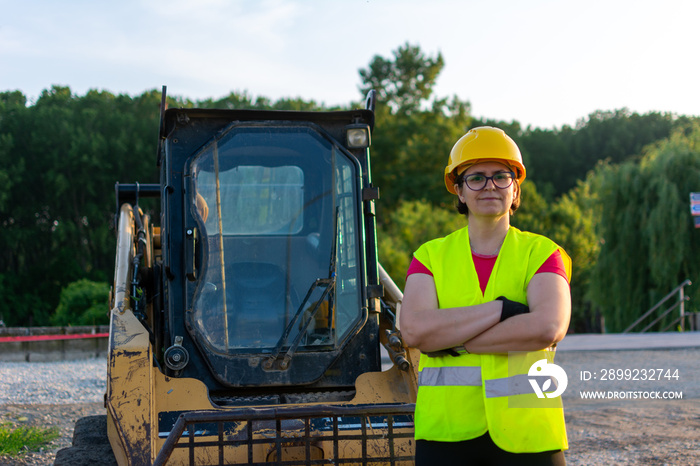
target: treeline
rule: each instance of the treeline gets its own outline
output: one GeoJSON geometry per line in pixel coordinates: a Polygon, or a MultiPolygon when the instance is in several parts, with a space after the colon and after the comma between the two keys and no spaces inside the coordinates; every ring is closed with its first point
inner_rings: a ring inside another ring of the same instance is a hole
{"type": "MultiPolygon", "coordinates": [[[[604,316],[607,331],[620,331],[686,278],[696,282],[700,271],[697,262],[700,246],[688,209],[688,193],[700,189],[700,132],[696,118],[662,113],[635,114],[624,109],[593,113],[574,126],[555,129],[522,128],[518,122],[485,121],[471,115],[470,103],[455,97],[434,96],[433,87],[445,63],[441,55],[427,57],[419,48],[406,44],[387,57],[376,56],[360,73],[361,83],[358,101],[347,106],[360,107],[369,88],[378,93],[377,118],[372,141],[373,181],[382,190],[378,209],[380,261],[401,287],[411,254],[423,241],[446,234],[464,225],[443,185],[443,172],[451,146],[470,127],[486,124],[502,127],[520,145],[528,172],[521,207],[512,220],[516,227],[544,234],[561,244],[573,258],[574,331],[597,331],[604,316]]],[[[20,91],[0,93],[0,293],[0,318],[7,325],[55,325],[100,323],[107,319],[106,290],[112,279],[115,242],[113,227],[115,182],[157,182],[156,153],[160,92],[155,90],[136,97],[93,91],[79,97],[65,87],[52,87],[30,105],[20,91]]],[[[194,102],[183,98],[169,98],[168,106],[302,110],[330,110],[322,104],[298,99],[272,100],[234,92],[225,98],[194,102]]],[[[690,308],[694,311],[698,293],[692,286],[690,308]]]]}

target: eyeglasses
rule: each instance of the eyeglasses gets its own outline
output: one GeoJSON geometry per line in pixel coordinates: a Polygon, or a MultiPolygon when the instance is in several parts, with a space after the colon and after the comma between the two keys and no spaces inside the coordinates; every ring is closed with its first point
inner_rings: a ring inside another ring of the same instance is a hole
{"type": "Polygon", "coordinates": [[[505,189],[511,186],[515,177],[515,172],[500,172],[490,176],[486,176],[482,174],[472,174],[463,176],[463,180],[466,184],[468,188],[474,191],[480,191],[485,188],[489,180],[493,181],[494,186],[500,189],[505,189]]]}

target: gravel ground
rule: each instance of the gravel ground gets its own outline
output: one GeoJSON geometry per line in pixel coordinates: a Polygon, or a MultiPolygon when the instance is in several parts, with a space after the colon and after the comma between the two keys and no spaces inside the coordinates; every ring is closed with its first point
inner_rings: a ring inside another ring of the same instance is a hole
{"type": "Polygon", "coordinates": [[[14,425],[25,425],[45,427],[55,427],[59,429],[60,437],[38,452],[29,452],[17,458],[0,457],[0,465],[51,465],[57,451],[71,445],[74,424],[80,417],[106,413],[103,400],[106,387],[106,377],[107,361],[105,357],[72,361],[20,363],[14,362],[0,362],[0,423],[8,422],[14,425]]]}
{"type": "Polygon", "coordinates": [[[590,351],[558,351],[554,361],[564,369],[568,377],[568,386],[562,397],[565,409],[569,449],[566,453],[568,465],[700,465],[700,348],[668,350],[590,351]],[[583,398],[582,392],[598,392],[619,397],[593,400],[583,398]],[[682,394],[682,398],[670,399],[651,399],[658,393],[682,394]],[[649,380],[652,368],[655,380],[649,380]],[[677,368],[678,378],[673,377],[677,368]]]}
{"type": "Polygon", "coordinates": [[[57,404],[102,402],[106,388],[106,380],[107,358],[94,358],[82,360],[57,362],[32,362],[28,363],[8,362],[0,362],[0,404],[57,404]]]}
{"type": "MultiPolygon", "coordinates": [[[[568,386],[563,396],[570,448],[565,454],[569,465],[694,465],[700,465],[700,349],[681,349],[677,350],[583,351],[559,351],[555,361],[568,375],[568,386]],[[585,390],[617,394],[667,392],[682,393],[682,399],[645,399],[641,394],[637,399],[631,395],[610,399],[585,399],[580,395],[585,390]],[[651,369],[664,369],[660,380],[640,380],[642,369],[647,369],[647,379],[651,369]],[[601,380],[612,370],[622,369],[623,380],[601,380]],[[638,369],[637,380],[625,380],[624,369],[630,369],[630,379],[638,369]],[[664,377],[666,369],[671,369],[668,379],[664,377]],[[672,377],[678,368],[678,378],[672,377]]],[[[71,444],[73,425],[78,418],[94,414],[104,414],[103,400],[107,362],[105,358],[49,363],[0,363],[0,422],[59,427],[62,436],[40,452],[27,454],[18,459],[0,458],[0,465],[34,465],[51,464],[57,450],[71,444]]]]}

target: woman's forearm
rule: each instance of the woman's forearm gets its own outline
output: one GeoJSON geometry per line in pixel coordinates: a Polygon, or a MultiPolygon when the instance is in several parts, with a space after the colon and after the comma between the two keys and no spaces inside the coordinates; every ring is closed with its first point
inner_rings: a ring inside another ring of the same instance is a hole
{"type": "Polygon", "coordinates": [[[430,352],[461,345],[466,341],[480,334],[497,324],[500,320],[501,302],[490,302],[473,306],[448,309],[439,309],[435,291],[434,282],[431,276],[422,274],[410,275],[407,281],[400,317],[400,328],[403,339],[408,346],[415,347],[424,352],[430,352]]]}
{"type": "Polygon", "coordinates": [[[571,311],[571,303],[569,286],[565,279],[558,275],[549,273],[535,275],[528,286],[528,301],[530,312],[512,317],[490,328],[466,342],[464,346],[468,351],[476,353],[502,353],[510,351],[531,351],[545,349],[563,339],[568,329],[571,311]]]}

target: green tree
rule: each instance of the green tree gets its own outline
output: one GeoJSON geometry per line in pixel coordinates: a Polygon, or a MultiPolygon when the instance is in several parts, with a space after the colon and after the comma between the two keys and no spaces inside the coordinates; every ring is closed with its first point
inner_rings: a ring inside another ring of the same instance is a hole
{"type": "Polygon", "coordinates": [[[26,255],[22,253],[28,245],[27,240],[36,240],[30,227],[24,224],[23,212],[27,203],[25,199],[17,194],[33,181],[27,170],[27,163],[20,148],[24,146],[29,136],[29,112],[26,106],[26,98],[19,91],[0,93],[0,243],[4,246],[0,251],[0,318],[10,327],[22,321],[24,309],[33,309],[36,314],[49,316],[50,310],[37,295],[36,290],[33,294],[25,284],[24,276],[17,272],[27,268],[26,255]]]}
{"type": "Polygon", "coordinates": [[[378,237],[378,250],[380,262],[387,272],[399,287],[403,290],[406,275],[413,253],[420,245],[429,240],[445,236],[466,225],[466,219],[455,210],[436,207],[425,201],[407,201],[399,204],[397,208],[388,214],[388,219],[380,229],[378,237]]]}
{"type": "Polygon", "coordinates": [[[18,126],[21,122],[26,112],[26,99],[23,94],[17,91],[0,93],[0,212],[9,209],[8,204],[13,186],[22,175],[24,169],[24,165],[13,157],[14,138],[18,130],[18,126]]]}
{"type": "Polygon", "coordinates": [[[383,209],[394,210],[401,202],[420,199],[445,207],[451,204],[450,196],[443,188],[442,175],[452,144],[466,132],[470,119],[470,104],[455,97],[449,98],[432,97],[432,90],[444,64],[443,56],[428,57],[418,47],[407,44],[394,51],[392,59],[375,56],[367,69],[359,70],[362,81],[361,92],[365,94],[372,88],[378,93],[376,115],[376,129],[371,148],[374,183],[381,188],[382,198],[379,207],[379,217],[381,222],[383,209]]]}
{"type": "Polygon", "coordinates": [[[61,291],[58,305],[51,319],[52,325],[60,326],[75,325],[105,325],[109,324],[110,317],[108,297],[110,292],[108,283],[95,282],[85,279],[81,279],[68,285],[61,291]]]}
{"type": "Polygon", "coordinates": [[[537,129],[527,130],[515,138],[523,153],[529,176],[545,191],[555,197],[561,195],[574,188],[579,180],[583,179],[602,159],[615,164],[640,157],[643,147],[653,142],[668,137],[674,129],[687,125],[689,119],[685,117],[677,117],[673,114],[653,112],[641,115],[625,109],[610,111],[598,111],[579,121],[575,129],[565,125],[562,129],[553,131],[537,129]]]}
{"type": "Polygon", "coordinates": [[[433,88],[439,74],[444,66],[444,60],[440,52],[436,57],[428,57],[421,50],[419,46],[413,46],[407,43],[393,52],[393,60],[378,56],[374,57],[367,68],[359,71],[362,82],[361,90],[364,96],[370,90],[376,90],[379,101],[389,106],[390,110],[393,114],[409,114],[419,110],[422,104],[431,97],[433,88]]]}
{"type": "Polygon", "coordinates": [[[550,202],[538,192],[534,182],[527,180],[522,184],[521,206],[512,218],[512,224],[517,228],[546,236],[561,246],[571,258],[573,263],[571,284],[572,298],[572,318],[570,329],[577,332],[590,331],[595,329],[596,325],[586,294],[590,282],[591,272],[599,251],[599,242],[595,229],[596,210],[598,206],[595,195],[591,191],[590,184],[580,182],[577,187],[555,201],[550,202]]]}
{"type": "MultiPolygon", "coordinates": [[[[609,331],[621,331],[685,279],[697,280],[700,270],[696,258],[700,253],[700,239],[693,225],[688,209],[688,193],[698,190],[700,183],[700,127],[696,125],[686,131],[678,130],[669,138],[653,145],[639,162],[631,161],[618,165],[605,164],[599,168],[593,181],[600,200],[600,223],[601,249],[592,274],[590,297],[604,313],[609,331]]],[[[695,286],[691,291],[692,298],[697,300],[700,296],[695,286]]]]}
{"type": "Polygon", "coordinates": [[[54,87],[44,92],[33,106],[17,105],[23,101],[15,95],[5,95],[4,105],[0,110],[0,118],[3,123],[0,138],[12,144],[0,150],[0,157],[11,158],[12,184],[8,195],[0,196],[3,200],[0,210],[1,234],[3,244],[13,245],[0,255],[0,284],[4,292],[0,297],[0,308],[10,310],[3,315],[8,325],[45,325],[56,306],[61,288],[82,277],[104,282],[111,278],[115,244],[114,233],[110,229],[114,212],[114,182],[119,181],[153,182],[157,180],[155,161],[160,96],[154,92],[135,98],[113,95],[106,92],[90,91],[83,97],[74,96],[68,87],[54,87]]]}

